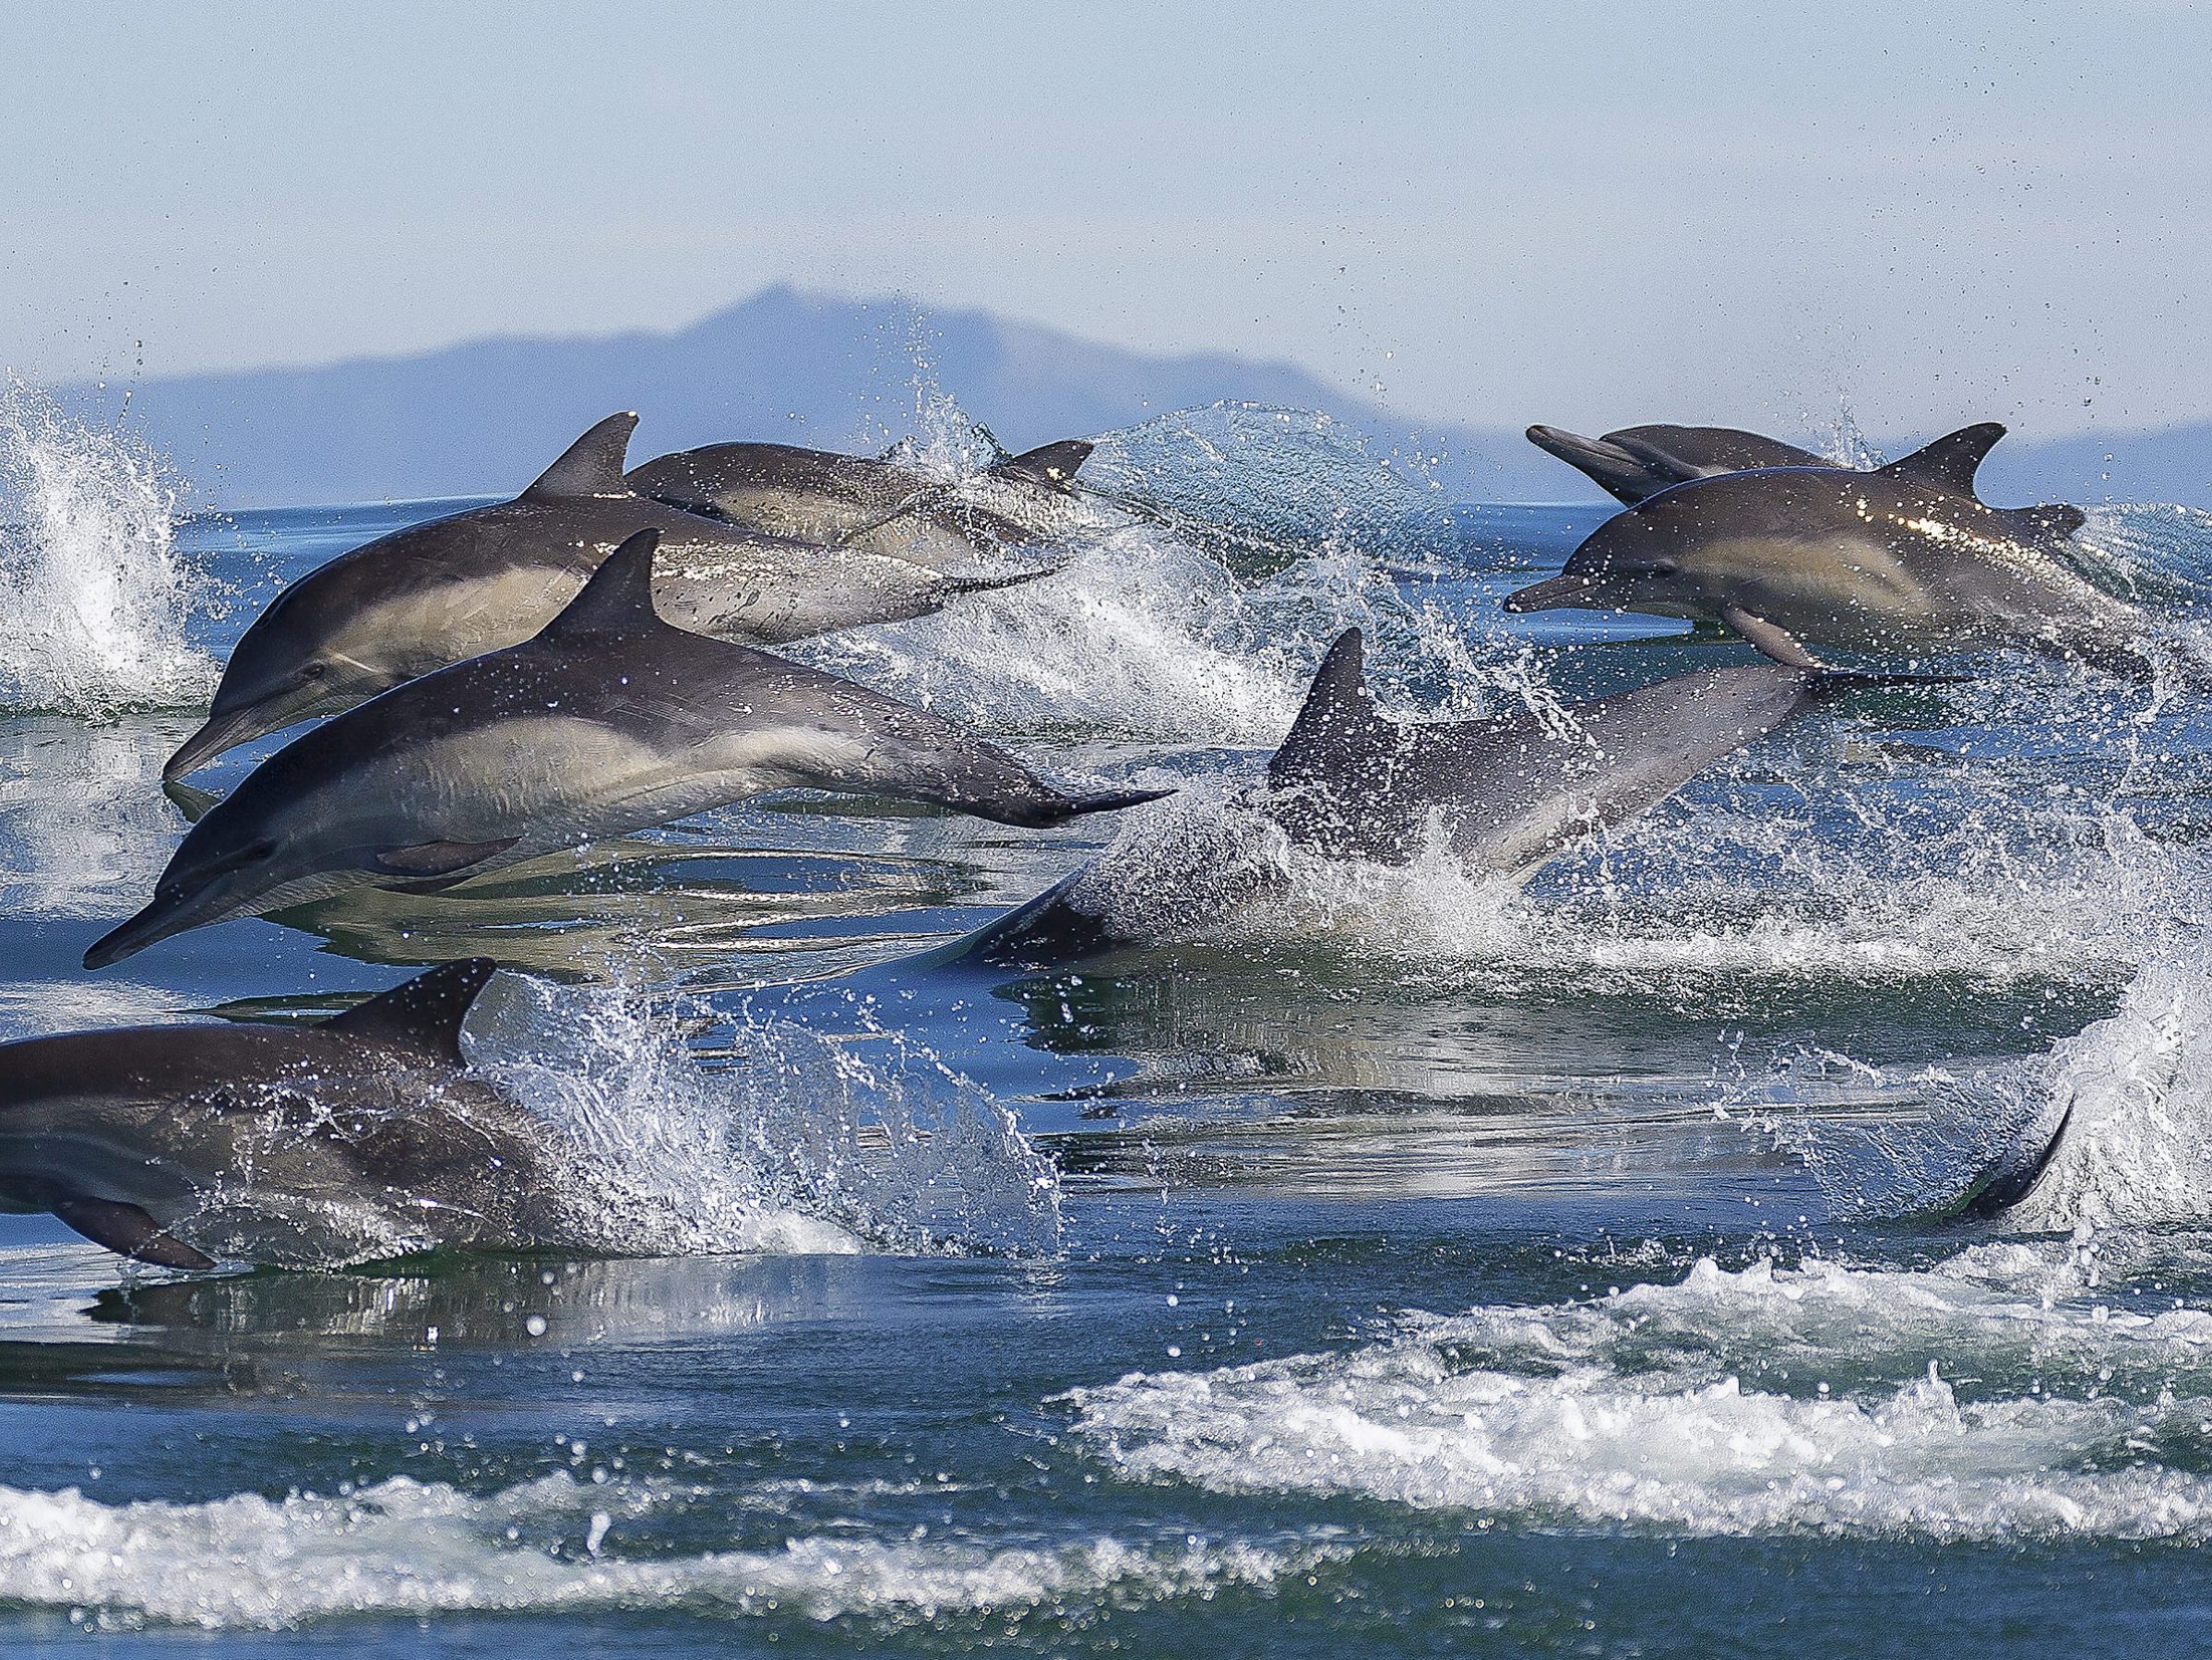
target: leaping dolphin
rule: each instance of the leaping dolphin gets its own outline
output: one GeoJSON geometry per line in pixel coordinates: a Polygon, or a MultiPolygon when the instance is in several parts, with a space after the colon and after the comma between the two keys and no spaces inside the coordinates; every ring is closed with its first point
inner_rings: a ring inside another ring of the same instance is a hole
{"type": "Polygon", "coordinates": [[[1039,827],[1154,799],[1165,792],[1120,790],[1074,796],[1043,781],[1005,751],[969,737],[945,720],[828,674],[671,625],[655,610],[654,551],[660,532],[646,529],[624,541],[564,611],[530,640],[408,682],[303,734],[264,763],[192,826],[158,882],[152,901],[86,952],[87,967],[104,966],[178,931],[243,915],[268,913],[363,884],[430,892],[558,849],[666,823],[762,792],[795,788],[880,794],[923,801],[1012,824],[1039,827]]]}
{"type": "Polygon", "coordinates": [[[443,966],[315,1026],[284,1026],[210,1023],[93,1031],[35,1038],[0,1046],[0,1211],[50,1212],[89,1239],[138,1261],[176,1268],[210,1269],[219,1256],[260,1261],[331,1261],[440,1247],[507,1251],[572,1243],[554,1194],[562,1146],[554,1132],[481,1080],[467,1075],[458,1040],[462,1020],[495,967],[491,961],[474,958],[443,966]]]}
{"type": "MultiPolygon", "coordinates": [[[[1469,721],[1405,722],[1384,716],[1363,677],[1363,636],[1357,628],[1342,634],[1326,652],[1290,732],[1268,763],[1266,788],[1249,800],[1295,843],[1331,858],[1403,864],[1437,841],[1469,868],[1526,879],[1560,850],[1597,829],[1623,823],[1648,810],[1713,764],[1847,690],[1920,678],[1840,673],[1776,662],[1695,671],[1569,706],[1563,719],[1526,711],[1469,721]]],[[[951,949],[953,954],[1000,960],[1053,960],[1111,944],[1094,907],[1084,903],[1088,867],[951,949]]]]}
{"type": "Polygon", "coordinates": [[[2054,549],[2084,521],[2078,509],[2061,504],[2016,509],[1989,508],[1973,495],[1976,468],[2005,429],[1989,423],[1959,431],[1872,473],[1825,467],[1777,467],[1694,479],[1661,491],[1604,522],[1571,554],[1560,575],[1508,595],[1504,609],[1519,613],[1563,607],[1634,611],[1726,622],[1770,656],[1814,667],[1812,645],[1882,651],[2007,646],[2116,664],[2135,664],[2146,620],[2137,609],[2091,585],[2057,557],[2054,549]]]}
{"type": "Polygon", "coordinates": [[[898,462],[770,443],[729,443],[666,455],[630,471],[627,482],[641,494],[755,530],[894,556],[954,572],[973,569],[977,557],[1002,554],[1008,547],[1053,541],[1072,529],[1075,477],[1094,446],[1085,440],[1063,440],[1005,459],[968,479],[950,483],[898,462]]]}
{"type": "Polygon", "coordinates": [[[280,593],[243,635],[225,667],[207,723],[167,761],[164,778],[179,778],[235,746],[307,718],[348,708],[396,684],[529,638],[564,607],[617,543],[648,528],[664,539],[655,592],[669,616],[693,631],[755,645],[773,645],[845,628],[927,615],[962,593],[1002,587],[1049,574],[1051,567],[920,563],[888,550],[828,545],[735,527],[638,493],[624,478],[624,454],[638,417],[624,411],[597,423],[517,498],[392,532],[325,563],[280,593]]]}
{"type": "Polygon", "coordinates": [[[1559,428],[1540,424],[1528,426],[1525,434],[1534,445],[1580,470],[1622,503],[1632,505],[1660,491],[1693,479],[1756,468],[1796,466],[1830,467],[1835,465],[1814,452],[1743,430],[1722,427],[1694,427],[1659,423],[1619,429],[1594,440],[1559,428]]]}

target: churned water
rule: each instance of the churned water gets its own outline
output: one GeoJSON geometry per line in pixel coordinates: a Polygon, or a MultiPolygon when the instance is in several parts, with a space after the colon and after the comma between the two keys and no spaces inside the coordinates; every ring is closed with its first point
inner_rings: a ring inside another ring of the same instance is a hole
{"type": "MultiPolygon", "coordinates": [[[[1171,416],[1101,442],[1088,551],[1065,573],[916,622],[813,643],[805,657],[983,728],[1049,769],[1183,788],[1124,819],[1032,834],[874,802],[760,801],[429,896],[371,893],[183,936],[97,978],[76,967],[84,945],[141,900],[184,824],[157,778],[244,622],[285,579],[439,503],[200,516],[158,458],[17,388],[0,420],[0,1036],[176,1017],[322,1014],[420,965],[482,952],[508,966],[470,1023],[470,1061],[568,1135],[564,1192],[605,1254],[578,1259],[424,1259],[185,1277],[127,1268],[43,1218],[7,1218],[0,1240],[0,1641],[19,1654],[110,1639],[164,1651],[505,1654],[529,1642],[591,1653],[1843,1654],[2191,1650],[2212,1633],[2199,1557],[2212,1524],[2212,946],[2204,932],[2212,729],[2194,676],[2212,519],[2157,504],[2097,509],[2079,562],[2158,613],[2177,670],[2142,683],[2016,658],[1837,702],[1516,887],[1431,856],[1400,870],[1326,862],[1287,844],[1242,802],[1332,636],[1360,625],[1384,702],[1408,715],[1541,708],[1742,653],[1661,624],[1576,613],[1505,619],[1495,599],[1571,549],[1595,510],[1441,504],[1418,472],[1314,416],[1236,407],[1171,416]],[[1060,972],[998,970],[935,950],[1074,872],[1125,943],[1060,972]],[[2067,1134],[2035,1197],[1995,1229],[1942,1218],[1996,1147],[2063,1118],[2067,1134]]],[[[988,452],[947,409],[912,452],[945,468],[988,452]]],[[[267,744],[194,781],[228,789],[267,744]]]]}

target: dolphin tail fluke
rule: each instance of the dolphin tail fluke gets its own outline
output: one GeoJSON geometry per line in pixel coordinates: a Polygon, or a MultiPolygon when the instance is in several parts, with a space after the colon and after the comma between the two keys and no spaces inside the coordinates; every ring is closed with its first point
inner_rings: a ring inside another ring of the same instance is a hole
{"type": "Polygon", "coordinates": [[[164,1231],[149,1213],[132,1204],[74,1195],[54,1204],[53,1215],[83,1237],[118,1254],[159,1266],[196,1270],[211,1269],[217,1265],[212,1258],[164,1231]]]}
{"type": "Polygon", "coordinates": [[[1051,443],[1000,461],[988,469],[991,476],[1020,481],[1064,494],[1072,493],[1076,472],[1092,453],[1095,445],[1088,440],[1070,439],[1051,443]]]}

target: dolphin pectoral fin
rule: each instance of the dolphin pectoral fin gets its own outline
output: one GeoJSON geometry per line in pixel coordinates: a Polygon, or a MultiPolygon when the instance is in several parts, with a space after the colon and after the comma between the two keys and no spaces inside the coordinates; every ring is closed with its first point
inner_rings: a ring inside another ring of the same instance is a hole
{"type": "Polygon", "coordinates": [[[383,873],[438,880],[440,885],[447,884],[443,879],[462,880],[469,869],[513,848],[520,837],[508,837],[479,843],[437,841],[382,850],[371,861],[372,868],[383,873]]]}
{"type": "Polygon", "coordinates": [[[178,779],[164,779],[161,791],[177,809],[188,825],[196,824],[223,798],[213,792],[185,784],[178,779]]]}
{"type": "Polygon", "coordinates": [[[1825,671],[1827,666],[1787,631],[1735,603],[1723,606],[1720,619],[1764,656],[1784,666],[1816,672],[1825,671]]]}
{"type": "Polygon", "coordinates": [[[53,1215],[83,1237],[116,1253],[159,1266],[206,1271],[217,1265],[212,1258],[165,1232],[149,1214],[133,1204],[78,1196],[65,1199],[53,1205],[53,1215]]]}
{"type": "Polygon", "coordinates": [[[1885,476],[1973,498],[1977,469],[1996,443],[2005,435],[2006,428],[1998,422],[1981,422],[1949,433],[1877,470],[1885,476]]]}

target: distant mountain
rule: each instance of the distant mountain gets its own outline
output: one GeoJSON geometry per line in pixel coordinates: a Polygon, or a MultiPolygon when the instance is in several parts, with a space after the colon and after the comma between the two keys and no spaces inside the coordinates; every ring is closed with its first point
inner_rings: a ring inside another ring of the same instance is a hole
{"type": "MultiPolygon", "coordinates": [[[[1409,423],[1295,367],[1220,354],[1151,357],[972,310],[922,312],[905,300],[857,301],[807,293],[779,284],[681,331],[577,338],[494,338],[409,357],[150,380],[130,390],[128,415],[193,483],[195,505],[245,506],[502,493],[519,489],[584,427],[617,408],[641,411],[635,457],[741,436],[873,449],[915,428],[919,385],[940,388],[1011,447],[1112,430],[1170,410],[1238,399],[1325,412],[1374,436],[1383,451],[1444,456],[1436,476],[1458,500],[1598,500],[1578,476],[1531,448],[1516,432],[1409,423]]],[[[1992,499],[2158,500],[2212,505],[2212,427],[2001,445],[1985,474],[1992,499]]],[[[63,394],[75,408],[113,415],[122,394],[77,385],[63,394]]],[[[1619,421],[1698,418],[1694,412],[1623,410],[1619,421]]]]}

